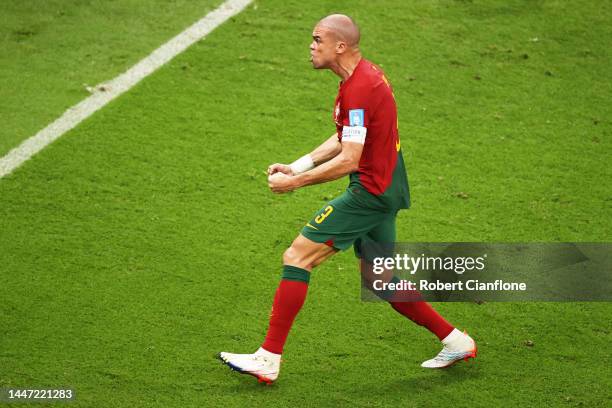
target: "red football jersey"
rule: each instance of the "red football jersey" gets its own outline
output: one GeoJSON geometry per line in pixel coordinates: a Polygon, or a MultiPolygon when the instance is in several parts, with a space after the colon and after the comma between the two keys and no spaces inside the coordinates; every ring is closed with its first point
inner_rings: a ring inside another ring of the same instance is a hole
{"type": "Polygon", "coordinates": [[[394,171],[397,163],[400,146],[397,124],[397,109],[392,89],[382,70],[371,62],[361,59],[351,76],[345,81],[341,82],[335,104],[334,117],[339,139],[344,135],[352,138],[356,135],[365,135],[365,141],[357,172],[361,183],[371,194],[382,195],[392,183],[394,171]]]}

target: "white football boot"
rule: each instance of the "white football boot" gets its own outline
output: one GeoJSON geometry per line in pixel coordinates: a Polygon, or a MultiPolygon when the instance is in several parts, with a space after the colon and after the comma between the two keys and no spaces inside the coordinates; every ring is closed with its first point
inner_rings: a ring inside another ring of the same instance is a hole
{"type": "Polygon", "coordinates": [[[456,329],[454,329],[442,342],[444,346],[441,352],[435,357],[422,363],[421,366],[425,368],[443,368],[448,367],[461,360],[467,361],[471,358],[475,358],[477,354],[477,347],[474,341],[467,333],[463,333],[456,329]]]}
{"type": "Polygon", "coordinates": [[[263,382],[267,384],[273,383],[278,377],[280,371],[281,355],[269,352],[263,348],[259,348],[254,354],[237,354],[225,352],[219,353],[219,358],[233,370],[243,374],[248,374],[257,378],[259,382],[263,382]]]}

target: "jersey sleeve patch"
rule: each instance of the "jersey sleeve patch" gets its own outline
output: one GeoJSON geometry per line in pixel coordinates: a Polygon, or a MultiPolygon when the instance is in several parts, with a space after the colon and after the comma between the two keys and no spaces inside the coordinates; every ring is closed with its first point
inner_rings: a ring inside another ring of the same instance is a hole
{"type": "Polygon", "coordinates": [[[363,127],[364,125],[364,109],[351,109],[353,110],[349,110],[349,125],[352,126],[358,126],[363,127]]]}
{"type": "Polygon", "coordinates": [[[342,132],[342,142],[349,142],[358,143],[363,145],[365,142],[367,132],[367,128],[360,126],[344,126],[342,132]]]}

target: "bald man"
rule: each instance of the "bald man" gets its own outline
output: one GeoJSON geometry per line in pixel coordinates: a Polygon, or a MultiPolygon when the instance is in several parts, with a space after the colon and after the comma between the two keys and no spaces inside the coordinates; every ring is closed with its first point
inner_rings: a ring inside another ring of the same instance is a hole
{"type": "MultiPolygon", "coordinates": [[[[397,126],[397,110],[392,89],[382,70],[362,57],[359,49],[360,31],[352,19],[346,15],[334,14],[324,18],[315,26],[310,47],[311,63],[315,69],[329,69],[342,79],[332,114],[336,130],[325,142],[308,154],[290,164],[274,163],[268,169],[270,190],[275,193],[289,192],[305,186],[331,181],[349,175],[348,190],[322,207],[305,226],[283,255],[283,275],[274,298],[268,331],[262,346],[253,354],[220,353],[221,360],[236,371],[257,377],[260,382],[272,383],[278,378],[282,352],[293,321],[304,303],[312,270],[334,254],[352,246],[362,265],[368,265],[368,260],[364,255],[364,248],[373,243],[394,243],[396,238],[395,221],[397,212],[410,206],[409,190],[397,126]]],[[[443,342],[443,349],[436,357],[423,363],[425,368],[443,368],[461,360],[476,357],[476,345],[468,335],[456,329],[443,318],[426,302],[400,296],[394,292],[384,297],[396,311],[434,333],[443,342]]],[[[365,283],[371,281],[367,268],[361,268],[365,283]]],[[[398,279],[387,273],[384,278],[386,282],[397,283],[398,279]]]]}

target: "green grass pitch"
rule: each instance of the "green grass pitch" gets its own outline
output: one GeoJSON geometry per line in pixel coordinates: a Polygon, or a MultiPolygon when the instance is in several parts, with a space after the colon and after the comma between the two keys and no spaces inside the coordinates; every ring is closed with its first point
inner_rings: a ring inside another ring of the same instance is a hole
{"type": "MultiPolygon", "coordinates": [[[[268,191],[264,171],[269,163],[297,159],[334,131],[330,115],[339,80],[332,73],[312,71],[307,57],[312,26],[321,16],[338,11],[354,16],[361,26],[363,55],[382,66],[394,86],[400,117],[400,131],[413,197],[413,208],[399,214],[399,241],[602,242],[611,241],[612,197],[610,189],[612,62],[608,40],[612,37],[612,7],[605,1],[333,1],[308,2],[271,0],[258,1],[0,181],[0,387],[70,386],[77,391],[73,407],[330,406],[521,406],[589,407],[611,405],[610,303],[452,303],[435,305],[452,322],[468,331],[479,342],[479,358],[442,371],[424,371],[419,363],[440,351],[436,338],[383,305],[360,302],[358,268],[350,250],[337,256],[313,272],[308,298],[288,340],[281,375],[275,386],[263,387],[252,378],[232,373],[214,358],[218,351],[251,352],[261,343],[281,269],[280,255],[312,213],[346,186],[343,180],[276,197],[268,191]]],[[[63,110],[87,96],[84,88],[117,75],[210,10],[220,2],[110,1],[2,2],[0,35],[0,156],[60,115],[63,110]]]]}

